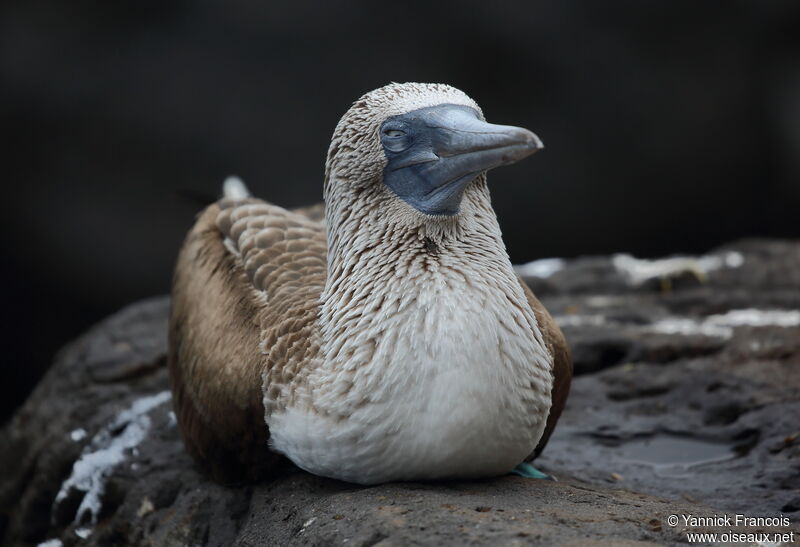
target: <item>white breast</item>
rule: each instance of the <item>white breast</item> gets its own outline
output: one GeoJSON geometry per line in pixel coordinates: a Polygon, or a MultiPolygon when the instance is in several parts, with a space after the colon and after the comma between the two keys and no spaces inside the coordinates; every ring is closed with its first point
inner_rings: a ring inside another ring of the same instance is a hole
{"type": "Polygon", "coordinates": [[[551,362],[522,289],[511,271],[486,279],[483,272],[441,269],[433,271],[410,271],[386,285],[374,274],[372,286],[355,288],[345,304],[339,302],[323,331],[324,362],[309,376],[302,401],[268,417],[272,447],[312,473],[365,484],[408,479],[490,476],[506,473],[530,454],[541,436],[549,410],[552,381],[551,362]]]}

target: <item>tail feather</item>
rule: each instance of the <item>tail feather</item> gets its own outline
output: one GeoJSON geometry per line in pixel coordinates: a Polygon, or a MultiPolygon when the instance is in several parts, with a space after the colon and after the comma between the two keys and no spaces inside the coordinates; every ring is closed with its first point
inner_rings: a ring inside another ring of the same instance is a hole
{"type": "Polygon", "coordinates": [[[241,179],[235,176],[230,176],[223,182],[223,194],[224,198],[235,200],[244,200],[252,196],[247,187],[241,179]]]}

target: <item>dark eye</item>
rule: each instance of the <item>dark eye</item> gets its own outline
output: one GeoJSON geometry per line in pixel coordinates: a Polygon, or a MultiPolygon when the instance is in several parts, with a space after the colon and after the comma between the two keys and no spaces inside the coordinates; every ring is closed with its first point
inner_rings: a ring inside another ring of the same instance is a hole
{"type": "Polygon", "coordinates": [[[401,130],[397,129],[386,129],[383,134],[389,137],[401,137],[405,135],[405,132],[401,130]]]}

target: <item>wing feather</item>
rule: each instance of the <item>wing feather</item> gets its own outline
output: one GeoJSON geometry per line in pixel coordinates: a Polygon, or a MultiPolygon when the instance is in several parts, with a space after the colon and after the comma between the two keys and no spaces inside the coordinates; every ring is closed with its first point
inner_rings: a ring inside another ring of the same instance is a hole
{"type": "Polygon", "coordinates": [[[265,385],[266,391],[274,395],[301,370],[313,348],[310,342],[326,272],[325,233],[322,224],[307,217],[255,199],[240,200],[224,199],[203,211],[187,237],[179,255],[173,280],[169,362],[176,414],[186,446],[202,469],[223,482],[257,479],[269,474],[283,458],[269,451],[262,382],[265,373],[276,385],[265,385]]]}
{"type": "Polygon", "coordinates": [[[539,456],[545,447],[565,406],[570,387],[573,371],[573,364],[569,346],[561,330],[552,317],[524,281],[520,277],[520,282],[526,294],[529,304],[533,310],[545,343],[553,358],[553,369],[554,381],[552,389],[552,403],[544,432],[537,446],[529,457],[529,461],[539,456]]]}

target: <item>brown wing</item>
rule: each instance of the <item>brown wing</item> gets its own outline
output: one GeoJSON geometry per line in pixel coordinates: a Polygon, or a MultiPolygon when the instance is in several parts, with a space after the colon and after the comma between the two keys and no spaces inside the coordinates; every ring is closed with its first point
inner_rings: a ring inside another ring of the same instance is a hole
{"type": "Polygon", "coordinates": [[[322,225],[305,217],[254,199],[234,202],[223,200],[203,211],[185,241],[178,258],[173,283],[169,343],[169,363],[176,415],[187,448],[202,469],[223,482],[257,479],[269,474],[283,459],[269,450],[262,391],[262,375],[270,365],[275,365],[275,354],[260,344],[266,336],[279,345],[292,336],[307,335],[316,313],[316,305],[325,277],[325,237],[322,225]]]}
{"type": "Polygon", "coordinates": [[[569,347],[562,332],[552,317],[524,281],[520,277],[520,282],[526,294],[528,301],[534,312],[546,345],[553,358],[554,364],[553,368],[554,380],[552,391],[552,403],[545,430],[537,446],[527,460],[529,461],[538,457],[545,447],[555,427],[567,400],[573,372],[573,365],[569,347]]]}

